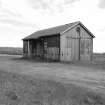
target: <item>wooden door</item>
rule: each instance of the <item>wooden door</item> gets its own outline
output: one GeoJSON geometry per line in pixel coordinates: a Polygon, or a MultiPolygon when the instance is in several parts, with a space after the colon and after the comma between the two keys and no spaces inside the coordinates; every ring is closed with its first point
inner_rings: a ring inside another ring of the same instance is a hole
{"type": "Polygon", "coordinates": [[[81,60],[87,61],[86,60],[88,61],[91,60],[91,51],[92,53],[91,49],[92,51],[92,46],[91,39],[81,39],[81,43],[80,47],[81,51],[80,54],[81,56],[81,60]]]}
{"type": "Polygon", "coordinates": [[[80,49],[79,44],[79,38],[72,38],[71,41],[72,52],[71,55],[72,59],[71,57],[72,61],[78,61],[79,59],[79,47],[80,49]]]}
{"type": "Polygon", "coordinates": [[[71,48],[72,50],[71,43],[71,38],[67,37],[66,42],[67,42],[65,48],[66,48],[65,51],[65,55],[66,61],[71,61],[71,48]]]}

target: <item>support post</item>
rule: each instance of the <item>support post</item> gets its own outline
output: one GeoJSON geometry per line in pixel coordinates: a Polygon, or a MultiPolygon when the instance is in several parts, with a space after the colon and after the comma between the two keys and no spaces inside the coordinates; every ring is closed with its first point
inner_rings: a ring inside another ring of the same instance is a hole
{"type": "Polygon", "coordinates": [[[28,55],[29,59],[31,55],[30,48],[30,41],[28,39],[28,55]]]}

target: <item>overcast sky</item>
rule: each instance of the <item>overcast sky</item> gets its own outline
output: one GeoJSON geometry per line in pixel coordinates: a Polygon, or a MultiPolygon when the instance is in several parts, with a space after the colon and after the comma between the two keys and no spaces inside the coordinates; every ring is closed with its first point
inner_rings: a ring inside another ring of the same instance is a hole
{"type": "Polygon", "coordinates": [[[81,21],[96,37],[94,40],[94,52],[105,52],[105,0],[0,0],[0,46],[22,47],[22,38],[32,33],[37,30],[46,28],[58,25],[65,24],[76,21],[81,21]]]}

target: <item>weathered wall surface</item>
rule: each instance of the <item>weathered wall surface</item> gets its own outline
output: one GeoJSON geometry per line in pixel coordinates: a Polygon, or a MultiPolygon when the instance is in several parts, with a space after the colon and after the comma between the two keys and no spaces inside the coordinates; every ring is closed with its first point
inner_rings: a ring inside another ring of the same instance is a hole
{"type": "Polygon", "coordinates": [[[27,57],[28,55],[28,41],[23,41],[23,57],[27,57]]]}
{"type": "Polygon", "coordinates": [[[80,46],[80,56],[81,60],[88,60],[88,61],[92,59],[93,47],[93,39],[88,32],[81,27],[81,33],[80,46]]]}
{"type": "Polygon", "coordinates": [[[74,61],[72,60],[77,59],[78,55],[77,56],[78,52],[78,46],[79,48],[78,43],[79,43],[78,40],[79,42],[79,37],[77,33],[76,32],[76,28],[72,28],[74,29],[69,30],[66,32],[60,35],[62,36],[60,37],[61,41],[60,45],[61,51],[60,50],[61,53],[61,61],[74,61]]]}
{"type": "Polygon", "coordinates": [[[60,42],[61,42],[60,45],[61,51],[60,49],[61,55],[61,61],[71,61],[86,60],[90,60],[92,56],[93,49],[93,45],[92,40],[93,40],[89,33],[87,33],[87,32],[84,28],[79,25],[76,26],[70,30],[69,30],[66,32],[62,34],[61,33],[60,42]],[[80,29],[80,33],[77,32],[77,27],[81,28],[80,29]]]}
{"type": "Polygon", "coordinates": [[[43,44],[42,40],[32,40],[31,42],[30,40],[31,50],[31,54],[34,58],[35,56],[39,57],[43,56],[43,44]]]}
{"type": "Polygon", "coordinates": [[[55,35],[53,36],[45,37],[44,40],[44,58],[54,60],[59,60],[60,58],[59,52],[60,48],[59,50],[60,46],[60,36],[59,35],[55,35]]]}
{"type": "Polygon", "coordinates": [[[31,57],[32,55],[32,43],[31,45],[32,42],[28,40],[24,40],[23,43],[23,56],[26,57],[31,57]]]}
{"type": "Polygon", "coordinates": [[[23,47],[24,53],[24,57],[30,57],[37,56],[41,57],[45,59],[57,60],[64,61],[69,61],[88,60],[88,61],[92,59],[93,47],[93,39],[91,35],[90,37],[90,33],[87,32],[86,29],[85,29],[80,25],[78,25],[69,30],[64,33],[63,33],[60,35],[45,36],[35,40],[24,41],[23,47]],[[78,27],[80,31],[77,31],[77,29],[78,27]]]}
{"type": "Polygon", "coordinates": [[[24,51],[24,57],[40,57],[45,59],[58,60],[60,59],[60,48],[59,50],[60,46],[60,35],[55,35],[51,36],[48,36],[44,37],[34,40],[24,41],[23,47],[24,51]]]}

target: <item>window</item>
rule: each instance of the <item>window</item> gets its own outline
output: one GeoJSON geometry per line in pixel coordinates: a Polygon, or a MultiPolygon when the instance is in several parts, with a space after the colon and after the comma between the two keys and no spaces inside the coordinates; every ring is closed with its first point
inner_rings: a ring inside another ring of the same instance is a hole
{"type": "Polygon", "coordinates": [[[77,27],[76,30],[79,34],[80,31],[80,27],[77,27]]]}

